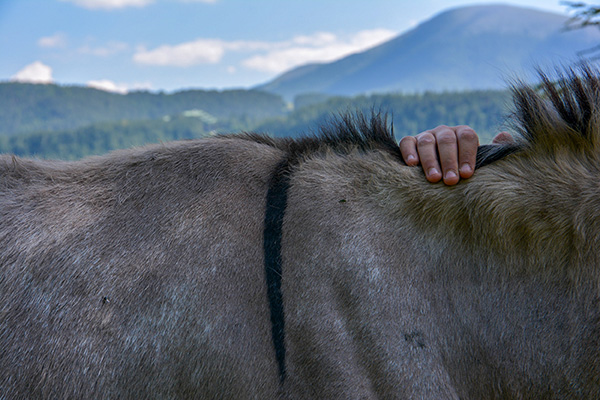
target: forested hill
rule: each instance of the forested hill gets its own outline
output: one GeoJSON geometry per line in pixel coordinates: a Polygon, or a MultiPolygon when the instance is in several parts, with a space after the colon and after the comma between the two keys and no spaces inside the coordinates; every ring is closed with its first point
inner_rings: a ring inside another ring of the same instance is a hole
{"type": "Polygon", "coordinates": [[[313,95],[320,100],[313,103],[309,98],[304,106],[297,106],[295,110],[284,117],[271,118],[256,126],[255,130],[278,136],[296,137],[314,133],[321,125],[329,123],[337,115],[352,112],[360,112],[367,115],[373,111],[387,114],[393,123],[395,135],[397,139],[407,135],[414,135],[422,131],[441,125],[470,125],[478,132],[482,143],[489,142],[501,128],[509,128],[507,118],[510,113],[511,95],[509,90],[483,90],[476,91],[412,94],[382,94],[378,95],[347,97],[340,96],[325,98],[319,95],[313,95]]]}
{"type": "Polygon", "coordinates": [[[0,83],[0,135],[46,131],[60,131],[71,130],[95,123],[125,120],[144,120],[161,118],[165,116],[178,114],[191,110],[200,110],[217,118],[236,119],[254,121],[281,115],[285,112],[285,104],[280,96],[259,91],[238,90],[216,91],[190,90],[171,94],[143,92],[134,92],[124,95],[112,93],[84,87],[15,83],[0,83]]]}
{"type": "MultiPolygon", "coordinates": [[[[426,93],[414,95],[391,94],[350,97],[328,97],[321,95],[308,95],[297,98],[295,110],[281,113],[274,102],[272,112],[278,111],[279,115],[253,119],[236,117],[216,117],[198,109],[191,111],[164,116],[167,110],[155,111],[159,107],[145,111],[140,103],[134,118],[93,123],[73,129],[65,129],[13,135],[0,135],[0,152],[11,153],[21,156],[33,156],[45,158],[75,159],[94,154],[101,154],[114,149],[172,140],[198,138],[217,133],[227,133],[243,131],[253,131],[274,136],[289,136],[293,137],[309,135],[318,131],[320,126],[331,121],[336,114],[351,112],[370,113],[374,110],[386,113],[392,118],[397,139],[406,135],[412,135],[441,124],[453,125],[460,124],[470,124],[479,134],[482,142],[488,142],[503,126],[505,116],[511,111],[505,106],[510,103],[508,91],[476,91],[468,92],[426,93]],[[155,113],[160,118],[137,118],[155,113]]],[[[96,104],[83,97],[77,105],[80,114],[94,115],[95,109],[84,109],[83,104],[96,104]]],[[[146,100],[162,98],[157,95],[137,94],[146,100]]],[[[101,103],[102,93],[89,92],[99,96],[98,107],[108,107],[101,103]]],[[[36,112],[48,113],[40,102],[36,112]]],[[[219,114],[212,104],[202,106],[219,114]]],[[[191,108],[190,103],[182,102],[182,109],[191,108]]],[[[263,94],[246,93],[249,99],[263,94]]],[[[224,106],[220,112],[227,115],[228,106],[224,106]]],[[[124,115],[122,110],[116,110],[115,115],[124,115]]]]}

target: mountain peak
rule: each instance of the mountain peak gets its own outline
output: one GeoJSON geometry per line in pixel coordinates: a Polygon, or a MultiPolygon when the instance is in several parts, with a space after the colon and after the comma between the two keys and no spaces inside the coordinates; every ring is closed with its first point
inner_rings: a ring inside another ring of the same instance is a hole
{"type": "Polygon", "coordinates": [[[600,31],[592,27],[571,31],[564,30],[567,16],[534,9],[500,4],[459,7],[443,11],[409,31],[381,45],[330,63],[306,65],[284,73],[272,81],[257,88],[279,94],[290,100],[298,94],[312,92],[334,95],[352,95],[377,92],[408,92],[489,89],[505,87],[505,77],[517,75],[525,78],[536,67],[546,67],[553,64],[565,64],[576,60],[578,51],[588,49],[600,43],[600,31]]]}

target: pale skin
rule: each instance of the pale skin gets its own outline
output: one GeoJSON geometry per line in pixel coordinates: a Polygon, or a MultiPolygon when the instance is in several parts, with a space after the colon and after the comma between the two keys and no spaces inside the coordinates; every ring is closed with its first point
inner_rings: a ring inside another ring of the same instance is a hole
{"type": "MultiPolygon", "coordinates": [[[[455,185],[462,179],[467,179],[473,175],[475,168],[476,156],[479,139],[475,131],[467,125],[451,126],[442,125],[433,129],[422,132],[415,136],[406,136],[400,140],[400,150],[407,165],[412,166],[421,165],[428,181],[434,183],[442,180],[447,185],[455,185]]],[[[497,144],[514,142],[514,138],[507,132],[500,132],[492,141],[497,144]]]]}

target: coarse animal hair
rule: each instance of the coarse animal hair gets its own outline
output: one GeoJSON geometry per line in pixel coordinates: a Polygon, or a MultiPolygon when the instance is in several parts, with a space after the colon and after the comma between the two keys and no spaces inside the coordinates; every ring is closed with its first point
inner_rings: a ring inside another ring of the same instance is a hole
{"type": "Polygon", "coordinates": [[[515,109],[511,125],[517,134],[517,142],[500,145],[480,146],[478,163],[484,165],[502,158],[516,151],[532,148],[550,154],[567,149],[576,152],[583,151],[593,153],[597,148],[599,124],[598,117],[600,86],[597,70],[589,64],[583,62],[577,66],[557,69],[553,75],[539,69],[540,85],[531,86],[519,81],[515,82],[512,87],[515,109]]]}
{"type": "Polygon", "coordinates": [[[155,145],[72,162],[52,162],[0,156],[0,398],[195,398],[368,399],[600,398],[600,203],[598,131],[600,78],[597,69],[584,64],[555,75],[541,74],[541,87],[514,85],[516,140],[513,144],[480,146],[475,176],[452,187],[425,182],[422,170],[404,165],[386,116],[342,116],[316,136],[293,140],[243,134],[155,145]]]}

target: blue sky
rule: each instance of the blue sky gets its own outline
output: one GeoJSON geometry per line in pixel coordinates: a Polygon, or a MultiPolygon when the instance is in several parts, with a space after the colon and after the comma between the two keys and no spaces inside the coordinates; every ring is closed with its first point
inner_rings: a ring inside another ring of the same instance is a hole
{"type": "MultiPolygon", "coordinates": [[[[88,85],[120,92],[137,89],[172,91],[189,88],[218,89],[253,86],[264,82],[293,67],[311,62],[327,62],[378,44],[406,31],[444,10],[469,4],[498,3],[498,1],[374,0],[355,1],[351,0],[0,0],[0,81],[16,80],[65,84],[88,85]]],[[[502,2],[565,14],[568,9],[557,0],[524,0],[502,2]]]]}

